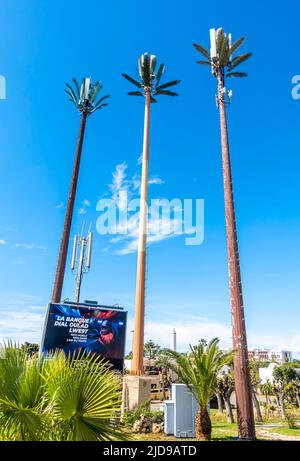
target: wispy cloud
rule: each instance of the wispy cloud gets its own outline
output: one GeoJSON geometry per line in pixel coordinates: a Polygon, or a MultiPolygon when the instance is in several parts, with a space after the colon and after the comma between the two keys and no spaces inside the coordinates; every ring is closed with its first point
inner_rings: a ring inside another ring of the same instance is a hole
{"type": "Polygon", "coordinates": [[[33,306],[29,306],[30,311],[31,310],[38,311],[45,311],[46,307],[47,306],[39,306],[31,305],[33,306]]]}
{"type": "Polygon", "coordinates": [[[84,199],[80,208],[79,209],[78,213],[81,214],[86,214],[88,210],[88,209],[91,205],[90,201],[88,199],[84,199]]]}
{"type": "MultiPolygon", "coordinates": [[[[141,185],[141,178],[139,174],[135,172],[130,178],[127,175],[128,164],[124,161],[116,166],[112,176],[112,182],[108,187],[111,195],[111,199],[120,210],[125,209],[127,202],[133,199],[138,199],[141,185]]],[[[135,215],[128,218],[123,227],[119,223],[117,231],[119,233],[110,239],[111,244],[118,244],[119,248],[115,249],[115,254],[121,255],[125,255],[136,252],[138,244],[139,215],[135,215]]],[[[147,241],[148,245],[177,236],[182,226],[182,220],[160,216],[150,216],[148,224],[148,236],[147,241]]],[[[161,185],[166,182],[156,174],[149,178],[149,185],[161,185]]]]}
{"type": "Polygon", "coordinates": [[[37,245],[30,243],[16,243],[12,246],[15,248],[23,248],[29,250],[37,249],[39,250],[43,250],[43,251],[47,250],[47,246],[43,245],[37,245]]]}
{"type": "Polygon", "coordinates": [[[3,230],[7,231],[8,232],[17,232],[19,229],[15,227],[6,226],[2,225],[0,225],[0,229],[3,230]]]}
{"type": "MultiPolygon", "coordinates": [[[[175,327],[177,338],[177,351],[184,352],[189,349],[189,345],[196,345],[202,338],[209,340],[218,337],[220,340],[220,345],[223,349],[227,349],[231,348],[231,329],[230,325],[215,321],[205,317],[194,315],[185,314],[181,312],[172,311],[174,312],[164,312],[169,322],[162,322],[160,318],[154,317],[148,320],[146,314],[145,329],[145,340],[151,340],[163,347],[170,347],[173,330],[175,327]]],[[[131,331],[134,327],[134,320],[131,316],[128,320],[127,332],[131,331]]],[[[128,334],[127,339],[127,350],[131,350],[132,344],[132,339],[128,334]]]]}
{"type": "Polygon", "coordinates": [[[36,248],[40,250],[43,250],[44,251],[48,249],[48,247],[44,245],[37,245],[36,248]]]}
{"type": "Polygon", "coordinates": [[[32,250],[34,247],[34,245],[33,244],[19,243],[15,243],[14,246],[16,248],[24,248],[28,250],[32,250]]]}
{"type": "Polygon", "coordinates": [[[165,181],[159,177],[157,176],[153,177],[150,177],[148,182],[150,186],[151,185],[161,185],[165,183],[165,181]]]}
{"type": "Polygon", "coordinates": [[[61,202],[56,205],[55,208],[59,209],[64,208],[64,202],[61,201],[61,202]]]}
{"type": "MultiPolygon", "coordinates": [[[[188,350],[190,345],[196,345],[201,338],[209,340],[217,336],[220,340],[220,347],[224,349],[232,349],[232,332],[230,323],[224,323],[201,316],[185,314],[182,312],[165,312],[168,322],[163,322],[159,319],[153,318],[148,320],[146,315],[145,330],[145,340],[152,340],[163,347],[170,347],[173,328],[175,328],[177,336],[177,350],[183,352],[188,350]]],[[[296,332],[290,336],[282,332],[272,335],[254,330],[249,329],[247,333],[248,339],[248,348],[252,349],[256,347],[263,348],[268,348],[275,351],[287,350],[292,352],[296,358],[300,356],[300,331],[296,332]]],[[[131,316],[128,320],[127,332],[131,331],[134,327],[134,321],[131,316]]],[[[127,339],[127,350],[131,350],[132,346],[132,338],[128,334],[127,339]]]]}
{"type": "Polygon", "coordinates": [[[18,312],[7,312],[3,311],[5,312],[1,312],[0,321],[0,342],[6,341],[11,339],[21,343],[25,341],[32,342],[40,343],[43,328],[44,318],[44,314],[40,313],[36,313],[28,311],[18,312]]]}
{"type": "MultiPolygon", "coordinates": [[[[155,217],[152,216],[148,223],[148,229],[147,244],[149,245],[163,241],[181,235],[182,221],[180,220],[165,218],[163,216],[155,217]]],[[[110,240],[111,243],[115,243],[119,242],[123,243],[123,247],[117,250],[116,249],[116,254],[122,255],[126,255],[137,251],[138,245],[139,221],[135,216],[128,228],[128,232],[127,235],[121,235],[117,237],[110,240]]]]}
{"type": "Polygon", "coordinates": [[[1,239],[0,240],[0,245],[6,245],[7,242],[5,240],[1,239]]]}
{"type": "Polygon", "coordinates": [[[207,341],[217,336],[220,340],[220,344],[222,348],[226,349],[231,346],[231,330],[230,326],[198,316],[185,316],[184,314],[172,313],[171,322],[151,321],[145,323],[145,339],[151,339],[165,347],[170,347],[170,342],[173,328],[175,328],[177,335],[177,343],[179,351],[185,351],[189,349],[189,344],[196,345],[200,339],[205,338],[207,341]]]}
{"type": "Polygon", "coordinates": [[[45,315],[45,310],[46,306],[42,306],[40,296],[26,293],[10,292],[5,294],[1,293],[0,300],[0,343],[9,339],[12,339],[20,343],[26,341],[39,343],[41,339],[45,315]]]}
{"type": "Polygon", "coordinates": [[[116,165],[115,170],[112,174],[112,183],[108,186],[110,190],[112,199],[119,207],[120,205],[119,195],[121,191],[126,191],[130,193],[130,183],[131,182],[126,179],[126,171],[128,167],[127,163],[124,161],[123,163],[116,165]]]}

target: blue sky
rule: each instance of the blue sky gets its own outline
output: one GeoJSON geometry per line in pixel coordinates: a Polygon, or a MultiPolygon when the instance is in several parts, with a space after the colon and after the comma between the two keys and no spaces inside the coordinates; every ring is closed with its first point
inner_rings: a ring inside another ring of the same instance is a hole
{"type": "MultiPolygon", "coordinates": [[[[11,0],[1,2],[0,72],[6,79],[7,99],[0,101],[1,210],[0,223],[0,281],[0,337],[36,341],[40,339],[45,306],[50,299],[79,124],[79,115],[67,100],[63,86],[74,77],[90,75],[104,84],[103,94],[111,94],[110,106],[88,119],[72,233],[81,231],[83,221],[92,223],[95,237],[92,268],[82,285],[82,298],[95,299],[106,304],[118,303],[128,309],[131,329],[134,307],[136,253],[119,255],[114,244],[95,232],[97,200],[110,192],[117,166],[125,163],[127,181],[140,173],[139,157],[142,151],[143,103],[142,98],[129,98],[126,93],[134,88],[119,75],[123,72],[136,76],[136,58],[145,51],[153,53],[166,64],[165,80],[180,78],[179,98],[162,98],[152,110],[149,176],[162,179],[150,187],[150,197],[205,199],[205,239],[201,246],[185,246],[183,237],[170,238],[150,245],[148,263],[146,336],[168,346],[172,328],[177,327],[180,349],[201,337],[219,336],[226,347],[231,343],[229,298],[218,116],[214,99],[216,83],[208,70],[194,64],[199,57],[191,45],[195,41],[208,46],[209,28],[221,26],[235,38],[244,34],[248,37],[243,49],[253,51],[253,56],[242,68],[250,74],[247,79],[227,82],[233,90],[233,103],[228,113],[234,187],[249,346],[287,347],[300,352],[299,302],[300,252],[299,174],[300,168],[299,142],[300,102],[291,98],[291,78],[300,72],[298,45],[299,2],[290,0],[280,7],[272,2],[250,2],[242,14],[239,1],[203,3],[195,1],[177,2],[165,1],[148,13],[138,1],[99,2],[91,0],[86,6],[80,1],[11,0]],[[79,213],[85,200],[84,213],[79,213]]],[[[63,296],[73,298],[75,281],[68,264],[63,296]]]]}

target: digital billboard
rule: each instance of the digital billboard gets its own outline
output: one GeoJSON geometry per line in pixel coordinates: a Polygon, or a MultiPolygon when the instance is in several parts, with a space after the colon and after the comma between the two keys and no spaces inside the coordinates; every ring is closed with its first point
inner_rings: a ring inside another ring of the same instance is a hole
{"type": "Polygon", "coordinates": [[[105,358],[112,364],[114,368],[122,372],[123,370],[126,329],[126,320],[127,312],[111,308],[105,308],[101,306],[94,307],[90,307],[78,305],[56,304],[49,304],[46,319],[41,349],[44,354],[52,352],[55,350],[63,350],[66,355],[79,351],[93,354],[105,358]]]}

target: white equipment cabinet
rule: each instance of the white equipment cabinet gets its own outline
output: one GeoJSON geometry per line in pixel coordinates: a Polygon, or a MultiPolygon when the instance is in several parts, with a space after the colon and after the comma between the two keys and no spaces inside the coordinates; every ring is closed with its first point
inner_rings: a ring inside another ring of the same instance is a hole
{"type": "Polygon", "coordinates": [[[166,435],[174,435],[179,438],[188,438],[195,437],[195,418],[199,406],[191,392],[185,384],[172,384],[171,393],[171,400],[165,402],[165,431],[166,435]]]}

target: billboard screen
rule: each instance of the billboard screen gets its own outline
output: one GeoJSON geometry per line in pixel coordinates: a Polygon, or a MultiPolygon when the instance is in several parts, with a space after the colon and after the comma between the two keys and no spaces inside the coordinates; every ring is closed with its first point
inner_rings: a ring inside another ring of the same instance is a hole
{"type": "Polygon", "coordinates": [[[58,349],[62,350],[67,354],[82,351],[91,353],[107,359],[116,369],[122,372],[123,368],[125,344],[126,326],[126,312],[122,310],[117,310],[113,308],[94,307],[90,307],[78,305],[54,304],[49,304],[47,314],[41,350],[45,354],[58,349]]]}

